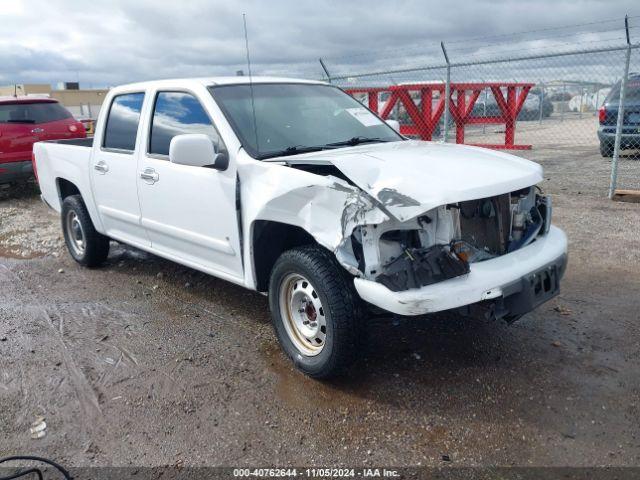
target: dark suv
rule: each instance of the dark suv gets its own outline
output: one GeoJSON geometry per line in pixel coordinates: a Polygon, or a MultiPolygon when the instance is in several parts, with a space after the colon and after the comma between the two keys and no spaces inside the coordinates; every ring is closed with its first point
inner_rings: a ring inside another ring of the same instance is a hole
{"type": "MultiPolygon", "coordinates": [[[[624,101],[624,115],[620,148],[640,148],[640,74],[630,74],[627,82],[624,101]]],[[[618,81],[613,87],[599,111],[599,123],[598,136],[600,143],[600,152],[603,157],[612,157],[613,154],[621,86],[621,81],[618,81]]]]}

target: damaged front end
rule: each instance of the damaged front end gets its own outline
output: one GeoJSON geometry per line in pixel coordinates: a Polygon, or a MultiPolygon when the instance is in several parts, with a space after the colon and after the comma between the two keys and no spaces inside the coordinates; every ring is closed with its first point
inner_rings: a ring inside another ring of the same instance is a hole
{"type": "MultiPolygon", "coordinates": [[[[297,226],[308,233],[318,244],[333,252],[339,264],[352,275],[355,289],[364,301],[382,310],[401,315],[419,315],[503,300],[502,317],[516,315],[558,294],[558,283],[566,265],[567,240],[565,233],[551,225],[551,202],[534,186],[543,180],[542,169],[535,163],[503,153],[463,146],[405,141],[318,152],[250,164],[251,171],[242,171],[245,224],[249,233],[256,220],[297,226]],[[515,298],[530,295],[531,299],[514,307],[515,298]]],[[[246,264],[252,264],[252,253],[249,249],[246,264]]]]}
{"type": "Polygon", "coordinates": [[[399,292],[422,287],[467,274],[470,270],[470,264],[481,262],[513,252],[535,241],[538,236],[549,231],[551,218],[551,205],[549,197],[542,195],[537,187],[532,186],[505,194],[439,206],[407,221],[399,221],[392,218],[381,223],[356,225],[349,237],[345,238],[336,252],[338,258],[347,269],[362,278],[380,283],[393,292],[399,292]]]}
{"type": "Polygon", "coordinates": [[[410,248],[406,248],[402,254],[384,266],[384,273],[377,276],[376,280],[384,285],[392,291],[401,291],[412,288],[417,288],[465,274],[470,271],[468,262],[459,257],[449,246],[441,246],[410,248]]]}

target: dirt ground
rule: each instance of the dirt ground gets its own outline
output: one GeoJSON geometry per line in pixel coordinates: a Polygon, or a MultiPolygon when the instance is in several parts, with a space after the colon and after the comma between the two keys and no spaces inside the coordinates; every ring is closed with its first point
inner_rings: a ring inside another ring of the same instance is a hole
{"type": "MultiPolygon", "coordinates": [[[[449,314],[417,319],[393,318],[369,321],[369,344],[347,376],[331,382],[313,381],[296,372],[279,351],[270,323],[266,298],[255,293],[114,242],[107,266],[89,271],[76,265],[63,248],[57,215],[41,204],[35,186],[0,189],[0,454],[40,454],[71,466],[223,465],[228,466],[506,465],[541,466],[640,465],[640,204],[612,203],[606,199],[610,162],[598,156],[595,143],[544,143],[540,139],[532,151],[520,152],[545,166],[544,189],[554,197],[554,222],[566,230],[570,240],[570,261],[560,296],[510,326],[500,322],[468,321],[449,314]],[[46,420],[45,437],[33,439],[28,429],[39,416],[46,420]]],[[[639,160],[627,157],[620,161],[633,168],[639,160]]]]}

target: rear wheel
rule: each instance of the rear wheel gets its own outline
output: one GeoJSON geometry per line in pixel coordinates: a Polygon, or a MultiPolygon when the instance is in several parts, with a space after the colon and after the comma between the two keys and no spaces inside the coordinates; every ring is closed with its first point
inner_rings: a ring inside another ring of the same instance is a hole
{"type": "Polygon", "coordinates": [[[100,265],[106,260],[109,250],[109,238],[96,231],[85,205],[80,195],[72,195],[65,198],[62,205],[62,227],[66,244],[70,254],[77,262],[84,266],[91,267],[95,267],[100,265]]]}
{"type": "Polygon", "coordinates": [[[294,248],[282,254],[273,268],[270,279],[269,298],[274,328],[283,350],[299,369],[308,375],[317,378],[326,378],[340,373],[354,360],[360,340],[359,331],[362,308],[351,278],[337,263],[329,252],[317,246],[294,248]]]}
{"type": "Polygon", "coordinates": [[[614,152],[614,147],[613,143],[606,141],[601,141],[600,144],[600,152],[602,157],[612,157],[614,152]]]}

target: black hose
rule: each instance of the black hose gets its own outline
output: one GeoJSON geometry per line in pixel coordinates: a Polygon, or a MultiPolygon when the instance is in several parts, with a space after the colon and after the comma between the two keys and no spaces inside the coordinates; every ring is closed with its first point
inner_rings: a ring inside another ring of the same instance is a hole
{"type": "MultiPolygon", "coordinates": [[[[0,459],[0,465],[6,462],[23,460],[39,462],[47,464],[55,468],[64,476],[65,480],[73,480],[73,478],[67,470],[56,462],[37,456],[11,456],[0,459]]],[[[10,480],[32,474],[36,474],[39,480],[43,480],[42,471],[38,468],[28,468],[28,469],[9,476],[0,477],[0,480],[10,480]]]]}
{"type": "Polygon", "coordinates": [[[36,474],[39,480],[43,480],[42,472],[39,469],[35,468],[30,468],[32,469],[25,470],[17,473],[10,476],[4,477],[0,477],[4,480],[10,480],[26,476],[32,474],[36,474]]]}

